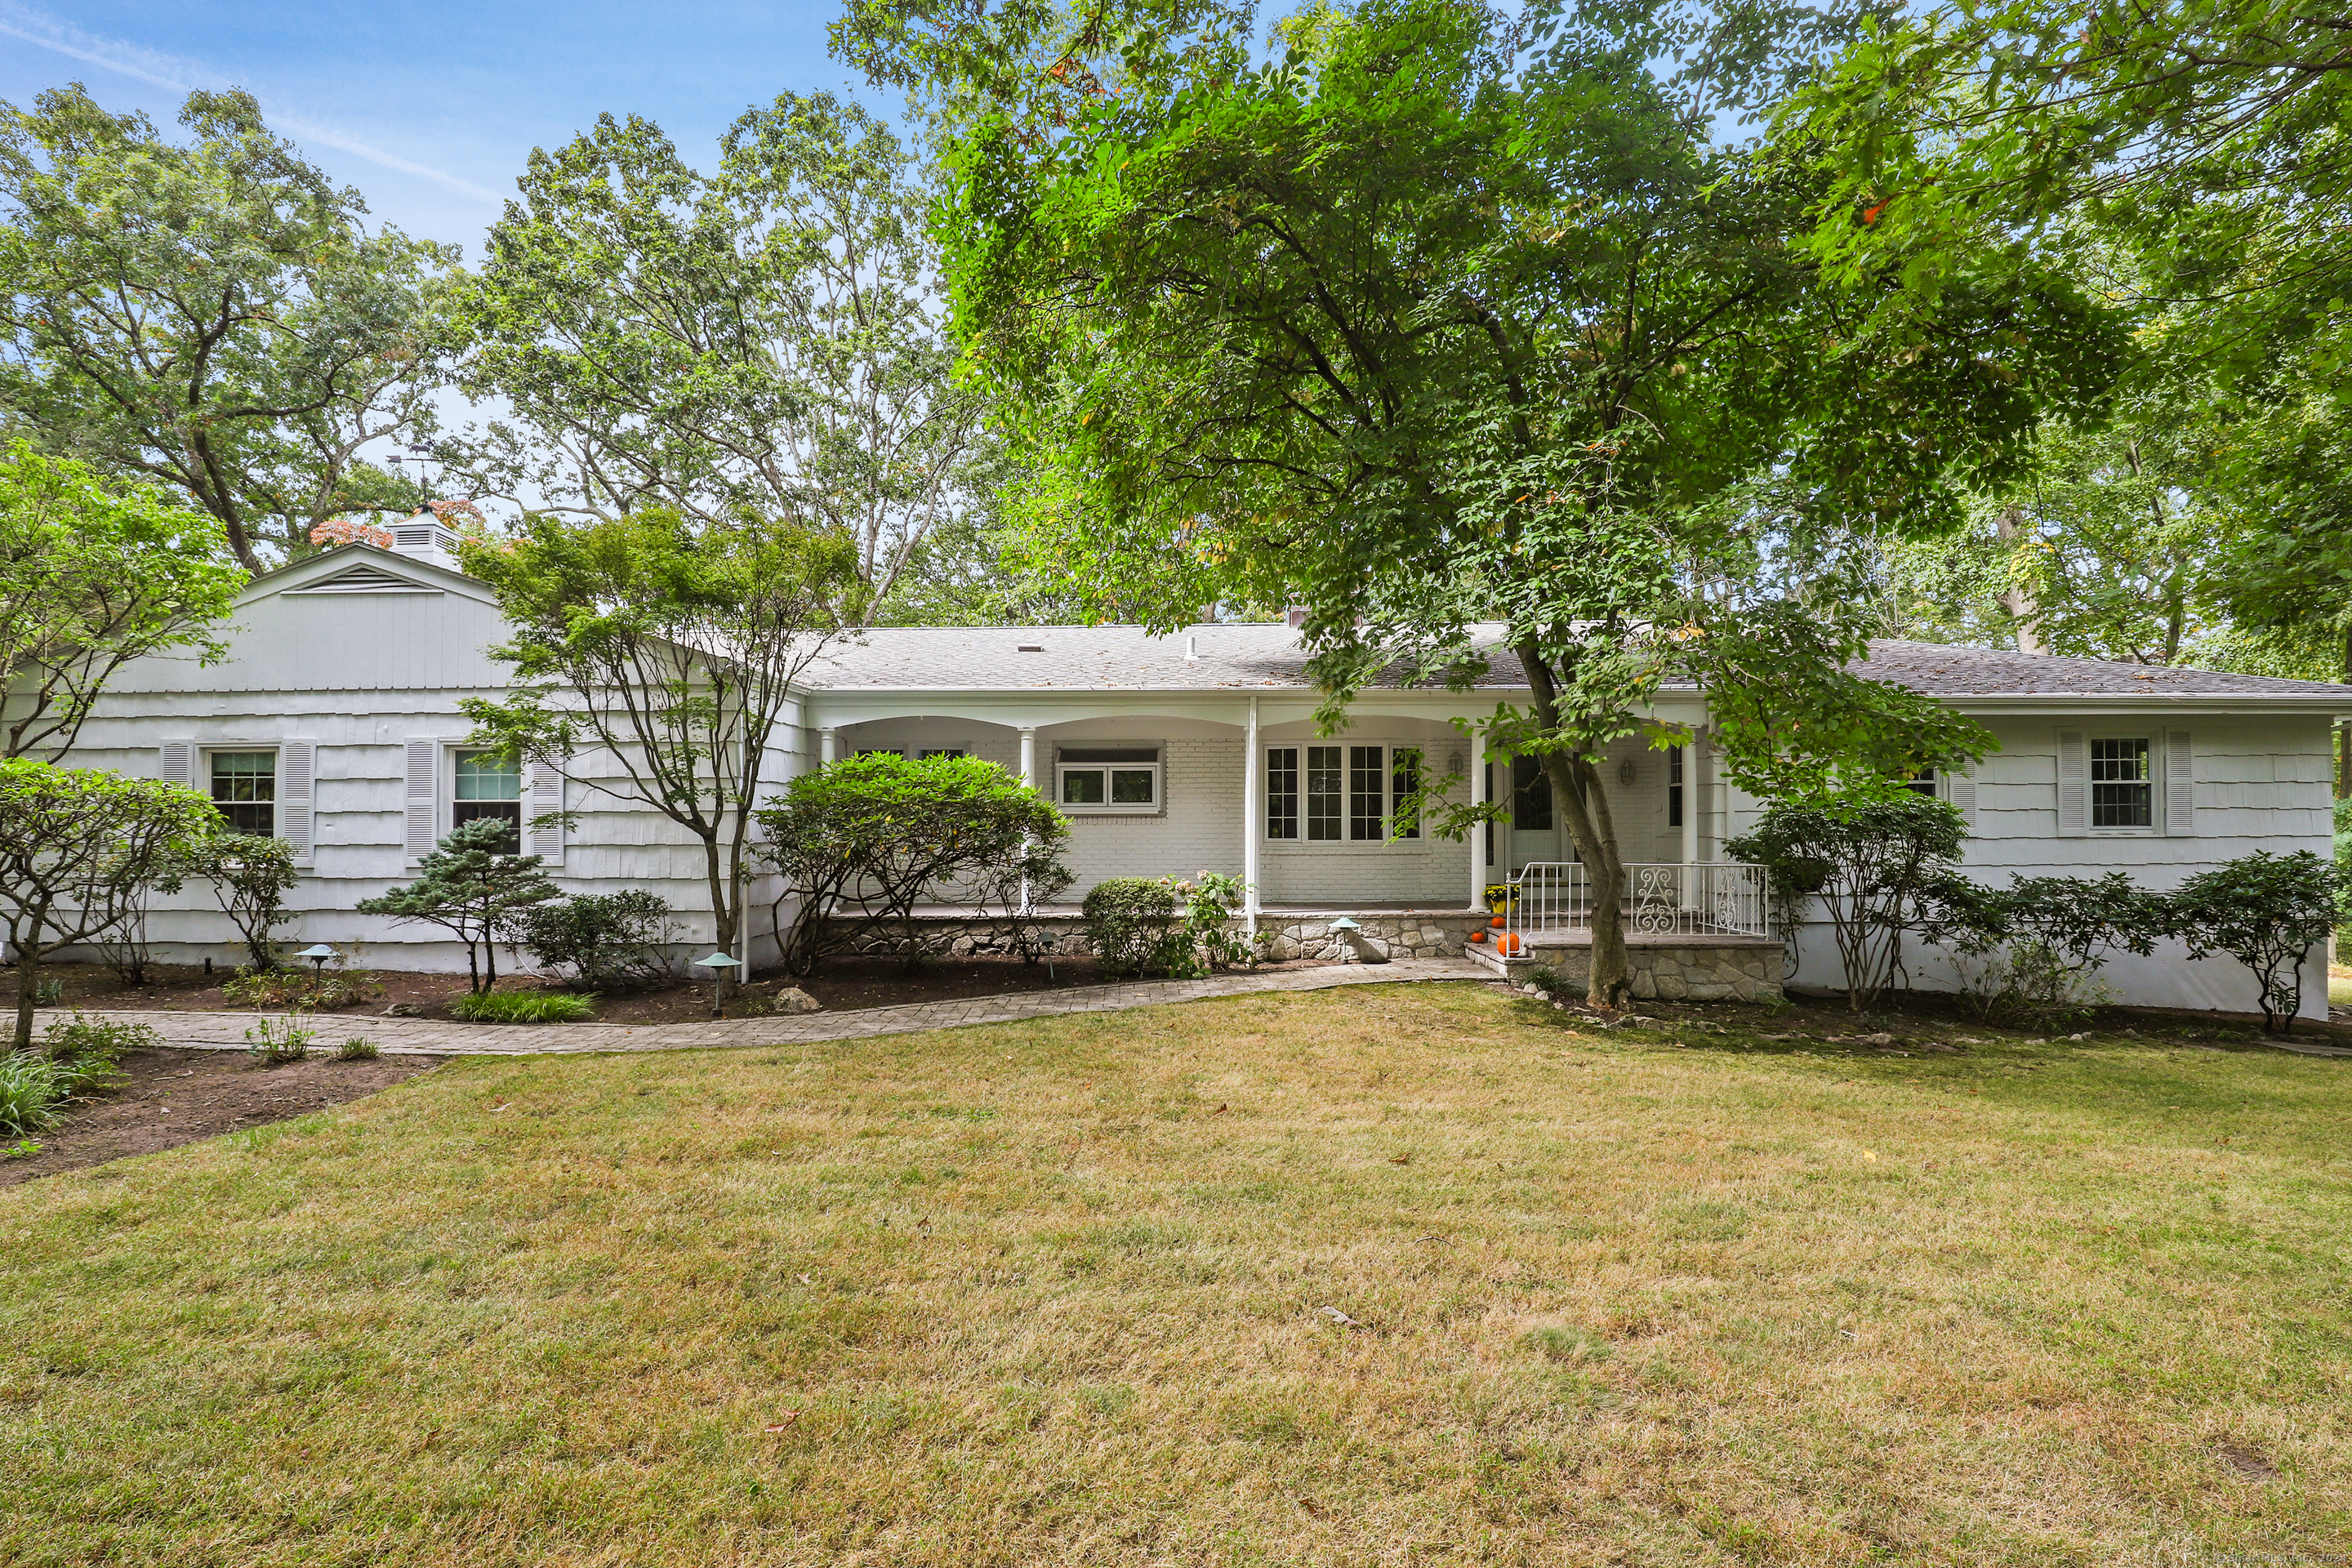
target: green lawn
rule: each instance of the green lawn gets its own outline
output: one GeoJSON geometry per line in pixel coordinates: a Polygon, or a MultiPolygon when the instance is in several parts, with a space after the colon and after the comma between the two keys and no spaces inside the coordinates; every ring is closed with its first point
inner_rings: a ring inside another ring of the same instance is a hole
{"type": "Polygon", "coordinates": [[[2334,1561],[2352,1549],[2351,1062],[2110,1037],[1903,1058],[1689,1029],[1583,1035],[1535,1004],[1460,985],[1351,989],[772,1051],[461,1061],[371,1100],[273,1127],[0,1192],[0,1564],[1632,1563],[2150,1564],[2334,1561]]]}

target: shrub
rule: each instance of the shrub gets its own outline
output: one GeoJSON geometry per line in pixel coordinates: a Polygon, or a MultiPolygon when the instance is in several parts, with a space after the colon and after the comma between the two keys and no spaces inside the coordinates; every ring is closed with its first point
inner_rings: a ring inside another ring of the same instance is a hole
{"type": "Polygon", "coordinates": [[[318,1032],[300,1024],[298,1015],[289,1014],[278,1019],[262,1018],[245,1031],[247,1055],[265,1067],[305,1059],[318,1032]]]}
{"type": "Polygon", "coordinates": [[[242,934],[253,966],[265,972],[273,964],[274,932],[293,919],[284,907],[285,897],[298,883],[293,845],[283,839],[257,835],[223,834],[205,842],[188,861],[187,873],[211,883],[215,901],[242,934]]]}
{"type": "Polygon", "coordinates": [[[2306,850],[2285,856],[2260,851],[2184,880],[2170,900],[2170,932],[2185,942],[2193,959],[2219,951],[2238,959],[2254,976],[2265,1031],[2290,1029],[2300,1006],[2302,967],[2313,948],[2326,940],[2343,912],[2352,880],[2341,868],[2306,850]]]}
{"type": "Polygon", "coordinates": [[[1766,866],[1777,898],[1787,908],[1818,898],[1829,920],[1846,977],[1850,1006],[1858,1010],[1874,1001],[1901,967],[1901,937],[1930,919],[1936,890],[1958,881],[1957,866],[1967,827],[1960,812],[1948,803],[1905,790],[1892,798],[1852,803],[1777,803],[1767,808],[1753,831],[1725,845],[1727,857],[1766,866]]]}
{"type": "Polygon", "coordinates": [[[2136,887],[2122,872],[2099,879],[2013,878],[2010,889],[1999,891],[1953,878],[1932,892],[1923,934],[1954,951],[1962,972],[1963,992],[1979,1015],[1990,1020],[2049,1030],[2081,1021],[2110,994],[2094,978],[2111,947],[2147,956],[2171,921],[2167,900],[2136,887]]]}
{"type": "Polygon", "coordinates": [[[286,970],[256,971],[241,967],[221,988],[225,998],[234,1005],[257,1008],[334,1008],[373,1000],[384,994],[372,972],[354,970],[315,975],[286,970]]]}
{"type": "Polygon", "coordinates": [[[593,996],[554,992],[487,992],[468,994],[451,1005],[453,1016],[471,1022],[520,1024],[583,1022],[593,1020],[593,996]]]}
{"type": "Polygon", "coordinates": [[[380,1056],[379,1047],[372,1041],[361,1037],[352,1037],[346,1038],[337,1049],[336,1059],[345,1061],[375,1059],[380,1056]]]}
{"type": "Polygon", "coordinates": [[[118,1063],[129,1052],[162,1048],[163,1039],[155,1028],[142,1023],[92,1017],[77,1012],[67,1019],[53,1020],[42,1037],[38,1049],[58,1070],[64,1094],[79,1095],[112,1090],[129,1079],[118,1063]]]}
{"type": "Polygon", "coordinates": [[[1111,878],[1096,884],[1081,905],[1089,941],[1102,970],[1112,974],[1133,974],[1173,967],[1183,961],[1189,940],[1177,927],[1178,892],[1173,881],[1166,879],[1111,878]]]}
{"type": "Polygon", "coordinates": [[[510,937],[527,909],[557,897],[558,889],[543,872],[543,858],[506,853],[513,825],[496,818],[480,818],[458,826],[419,862],[418,880],[356,904],[360,912],[441,926],[467,946],[471,990],[478,994],[496,984],[496,942],[510,937]]]}
{"type": "Polygon", "coordinates": [[[1058,857],[1071,832],[1066,816],[1025,784],[982,759],[939,756],[911,760],[882,752],[843,760],[792,781],[782,803],[759,810],[761,862],[780,878],[776,909],[787,972],[805,974],[825,952],[863,942],[878,929],[896,928],[897,943],[910,968],[924,955],[913,920],[917,904],[950,897],[1008,910],[1055,895],[1073,879],[1058,857]],[[781,920],[786,900],[795,901],[796,912],[789,925],[781,920]]]}
{"type": "Polygon", "coordinates": [[[613,893],[583,895],[524,910],[515,927],[515,942],[570,983],[597,990],[625,990],[660,984],[674,975],[674,964],[665,947],[677,936],[668,902],[647,889],[629,889],[613,893]]]}
{"type": "Polygon", "coordinates": [[[66,1096],[59,1067],[46,1058],[26,1053],[14,1052],[0,1055],[0,1132],[24,1134],[48,1130],[60,1119],[58,1108],[66,1096]]]}
{"type": "Polygon", "coordinates": [[[1167,966],[1172,974],[1197,977],[1236,967],[1255,967],[1258,958],[1244,934],[1236,930],[1230,916],[1243,900],[1244,887],[1237,878],[1204,870],[1192,879],[1171,883],[1172,891],[1182,899],[1185,911],[1181,928],[1175,935],[1167,966]]]}

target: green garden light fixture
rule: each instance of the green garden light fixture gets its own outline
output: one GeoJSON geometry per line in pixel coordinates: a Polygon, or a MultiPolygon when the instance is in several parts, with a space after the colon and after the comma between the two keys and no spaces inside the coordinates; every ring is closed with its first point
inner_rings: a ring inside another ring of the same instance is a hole
{"type": "Polygon", "coordinates": [[[311,962],[314,966],[314,983],[322,978],[324,963],[337,959],[341,956],[337,950],[324,943],[317,943],[293,956],[311,962]]]}
{"type": "Polygon", "coordinates": [[[710,955],[693,961],[695,965],[713,970],[714,985],[712,1016],[723,1017],[723,1007],[719,999],[719,992],[730,973],[741,967],[740,961],[723,952],[715,952],[710,955]]]}

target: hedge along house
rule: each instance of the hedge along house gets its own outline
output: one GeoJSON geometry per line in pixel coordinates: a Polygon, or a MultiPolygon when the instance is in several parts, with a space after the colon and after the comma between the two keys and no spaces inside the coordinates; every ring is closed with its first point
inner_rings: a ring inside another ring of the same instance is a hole
{"type": "MultiPolygon", "coordinates": [[[[1577,942],[1573,852],[1533,759],[1480,754],[1454,722],[1528,697],[1514,658],[1499,652],[1471,692],[1388,687],[1364,690],[1343,733],[1318,736],[1297,633],[1285,625],[1205,625],[1159,637],[1131,626],[877,630],[813,668],[805,717],[820,761],[872,750],[978,755],[1020,773],[1070,816],[1076,895],[1104,877],[1229,872],[1251,885],[1249,917],[1279,954],[1326,946],[1331,921],[1347,914],[1374,951],[1459,951],[1495,883],[1521,882],[1528,907],[1554,899],[1566,942],[1577,942]],[[1506,803],[1502,818],[1462,843],[1415,831],[1395,805],[1422,770],[1458,780],[1452,799],[1506,803]]],[[[2118,869],[2155,890],[2253,851],[2331,853],[2333,724],[2352,711],[2352,688],[1888,640],[1875,645],[1862,674],[1912,688],[1979,720],[2000,749],[1966,773],[1921,777],[1913,786],[1952,801],[1970,826],[1963,866],[1979,879],[2004,886],[2011,874],[2096,876],[2118,869]]],[[[1727,955],[1764,924],[1760,875],[1724,863],[1725,843],[1751,828],[1762,805],[1722,777],[1706,745],[1705,694],[1688,685],[1660,692],[1654,717],[1696,730],[1694,744],[1661,752],[1634,738],[1612,746],[1602,773],[1634,884],[1631,924],[1637,994],[1677,991],[1671,955],[1715,946],[1727,955]]],[[[2242,967],[2221,956],[2190,963],[2177,943],[2145,959],[2114,954],[2101,976],[2120,1002],[2251,1012],[2255,988],[2242,967]]],[[[1769,942],[1773,973],[1801,985],[1843,985],[1827,926],[1811,921],[1769,942]]],[[[1912,984],[1948,989],[1959,977],[1947,955],[1910,953],[1912,984]]],[[[2325,963],[2305,966],[2304,1014],[2326,1016],[2325,963]]],[[[1736,977],[1723,973],[1702,983],[1710,994],[1736,977]]]]}
{"type": "MultiPolygon", "coordinates": [[[[1473,691],[1378,687],[1361,693],[1344,733],[1318,736],[1298,633],[1284,625],[1224,624],[1156,637],[1132,626],[876,629],[815,664],[761,772],[770,791],[807,767],[862,751],[963,752],[1018,772],[1070,816],[1076,899],[1103,877],[1225,871],[1251,884],[1250,919],[1276,953],[1329,948],[1332,921],[1354,919],[1364,952],[1460,951],[1497,881],[1556,890],[1573,879],[1572,850],[1531,761],[1481,753],[1454,724],[1526,697],[1514,659],[1498,655],[1473,691]],[[1455,779],[1453,799],[1507,802],[1502,818],[1465,843],[1414,830],[1395,807],[1416,776],[1455,779]]],[[[99,702],[68,763],[191,782],[240,826],[289,839],[302,872],[286,935],[295,946],[323,941],[378,968],[463,969],[463,952],[434,930],[358,915],[357,901],[413,878],[417,858],[468,816],[576,813],[571,827],[527,832],[567,893],[646,887],[680,911],[680,950],[706,951],[711,931],[699,844],[656,812],[598,791],[599,758],[573,758],[572,779],[502,767],[470,745],[460,700],[503,690],[507,670],[486,653],[507,631],[486,587],[458,572],[437,524],[410,523],[395,550],[339,548],[258,578],[240,599],[222,664],[156,658],[129,665],[99,702]]],[[[1880,643],[1864,672],[1927,693],[1983,721],[2001,748],[1968,775],[1919,781],[1958,805],[1973,827],[1965,864],[1979,878],[2125,871],[2156,889],[2259,848],[2330,850],[2331,723],[2352,710],[2347,688],[1917,644],[1880,643]]],[[[1725,843],[1752,825],[1759,805],[1722,779],[1707,750],[1704,694],[1687,686],[1660,693],[1654,716],[1700,731],[1694,745],[1662,752],[1632,739],[1612,747],[1603,775],[1637,883],[1636,941],[1668,954],[1706,935],[1759,929],[1762,910],[1736,898],[1745,870],[1721,867],[1725,843]]],[[[2188,963],[2179,951],[2111,961],[2105,977],[2126,1002],[2245,1010],[2252,982],[2225,958],[2188,963]]],[[[158,959],[236,961],[236,934],[200,887],[158,900],[148,929],[158,959]]],[[[1796,984],[1842,984],[1824,931],[1795,932],[1796,984]]],[[[772,957],[767,888],[753,889],[749,957],[772,957]]],[[[1950,967],[1924,953],[1908,969],[1915,984],[1949,984],[1950,967]]],[[[2305,1012],[2325,1013],[2325,973],[2307,969],[2305,1012]]]]}

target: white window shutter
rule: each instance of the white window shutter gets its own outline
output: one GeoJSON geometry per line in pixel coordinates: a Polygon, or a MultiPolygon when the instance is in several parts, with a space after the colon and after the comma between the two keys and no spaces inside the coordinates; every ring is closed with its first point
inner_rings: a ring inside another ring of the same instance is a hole
{"type": "Polygon", "coordinates": [[[437,766],[440,742],[430,740],[411,740],[406,744],[404,844],[406,858],[413,863],[434,849],[437,835],[437,766]]]}
{"type": "Polygon", "coordinates": [[[1956,770],[1947,770],[1944,775],[1948,785],[1948,799],[1959,812],[1969,831],[1973,834],[1977,826],[1977,783],[1970,774],[1956,770]]]}
{"type": "Polygon", "coordinates": [[[2063,837],[2087,836],[2088,811],[2087,746],[2084,731],[2059,731],[2058,735],[2058,768],[2057,833],[2063,837]]]}
{"type": "MultiPolygon", "coordinates": [[[[561,811],[564,808],[564,775],[554,765],[543,762],[531,764],[530,787],[527,821],[561,811]]],[[[565,834],[560,822],[530,827],[529,853],[541,857],[551,867],[562,863],[565,834]]]]}
{"type": "Polygon", "coordinates": [[[163,783],[193,786],[195,757],[195,742],[192,740],[168,740],[161,742],[159,750],[159,779],[163,783]]]}
{"type": "Polygon", "coordinates": [[[2165,752],[2165,832],[2168,836],[2191,836],[2195,835],[2194,771],[2190,732],[2177,730],[2168,732],[2165,752]]]}
{"type": "Polygon", "coordinates": [[[315,743],[308,741],[288,741],[280,743],[277,788],[278,837],[290,844],[297,867],[313,864],[315,743]]]}

